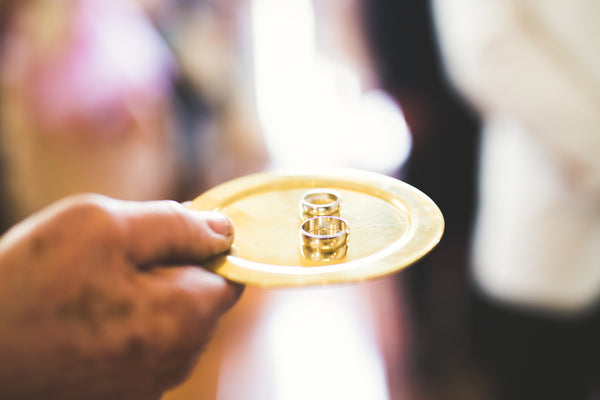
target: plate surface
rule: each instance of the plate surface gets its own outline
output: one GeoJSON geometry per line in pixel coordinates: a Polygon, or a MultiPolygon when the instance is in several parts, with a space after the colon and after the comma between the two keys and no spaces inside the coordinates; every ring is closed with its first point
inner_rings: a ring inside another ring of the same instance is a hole
{"type": "Polygon", "coordinates": [[[213,210],[222,212],[231,218],[235,226],[235,240],[231,251],[227,254],[213,258],[206,264],[207,268],[233,281],[260,287],[284,287],[364,281],[396,272],[412,264],[434,248],[441,238],[444,228],[443,216],[434,202],[419,190],[397,179],[374,173],[356,170],[338,170],[318,173],[261,173],[238,178],[215,187],[196,198],[189,207],[198,210],[213,210]],[[305,192],[316,188],[332,189],[342,194],[340,216],[347,221],[350,229],[348,247],[345,256],[336,260],[312,260],[303,255],[299,230],[302,220],[299,211],[299,203],[305,192]]]}

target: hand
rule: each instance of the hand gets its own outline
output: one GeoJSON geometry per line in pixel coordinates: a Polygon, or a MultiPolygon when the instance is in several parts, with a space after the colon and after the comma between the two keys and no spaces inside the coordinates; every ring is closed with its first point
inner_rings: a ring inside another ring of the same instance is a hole
{"type": "Polygon", "coordinates": [[[217,212],[194,212],[174,202],[126,202],[95,195],[86,195],[65,199],[20,223],[0,239],[0,398],[21,399],[157,399],[167,389],[181,382],[187,375],[205,345],[219,317],[229,309],[240,296],[242,287],[198,267],[204,259],[228,250],[233,240],[233,230],[230,220],[217,212]]]}

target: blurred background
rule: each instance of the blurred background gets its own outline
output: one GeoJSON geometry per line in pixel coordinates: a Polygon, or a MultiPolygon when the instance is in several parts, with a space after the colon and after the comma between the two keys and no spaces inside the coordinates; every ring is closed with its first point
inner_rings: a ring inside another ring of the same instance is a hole
{"type": "MultiPolygon", "coordinates": [[[[471,95],[448,77],[446,60],[471,56],[449,45],[441,52],[440,36],[453,38],[461,32],[471,39],[489,21],[503,21],[511,29],[523,10],[513,2],[456,1],[455,14],[430,1],[383,0],[0,0],[0,126],[1,220],[4,229],[59,198],[75,192],[97,192],[122,199],[141,200],[163,199],[190,200],[219,183],[254,172],[331,166],[360,168],[400,178],[428,194],[443,211],[447,227],[441,244],[423,260],[399,274],[363,284],[283,290],[247,289],[240,303],[222,320],[217,333],[188,381],[165,395],[164,400],[209,399],[229,400],[356,399],[391,400],[530,398],[593,399],[587,390],[600,372],[569,349],[563,359],[553,352],[558,344],[581,342],[581,351],[597,356],[598,319],[596,310],[582,320],[563,322],[562,318],[527,325],[538,313],[499,309],[476,289],[469,272],[472,229],[476,209],[479,143],[486,103],[471,95]],[[508,396],[503,388],[552,379],[554,372],[582,391],[564,397],[508,396]],[[562,333],[530,357],[550,366],[569,361],[570,369],[546,371],[511,355],[498,362],[497,349],[521,349],[559,329],[562,333]],[[476,9],[477,27],[442,22],[476,9]],[[527,336],[517,344],[497,341],[508,331],[517,338],[527,329],[527,336]],[[504,379],[503,369],[525,364],[515,379],[504,379]]],[[[599,9],[592,1],[571,3],[583,12],[571,14],[573,25],[581,25],[578,19],[599,9]]],[[[597,30],[585,31],[589,42],[581,54],[599,44],[597,30]]],[[[599,95],[598,73],[591,73],[593,95],[599,95]]],[[[528,1],[530,16],[541,1],[528,1]]],[[[562,24],[552,32],[570,36],[562,24]]],[[[490,46],[504,38],[501,30],[490,46]]],[[[557,37],[545,35],[544,44],[557,37]]]]}

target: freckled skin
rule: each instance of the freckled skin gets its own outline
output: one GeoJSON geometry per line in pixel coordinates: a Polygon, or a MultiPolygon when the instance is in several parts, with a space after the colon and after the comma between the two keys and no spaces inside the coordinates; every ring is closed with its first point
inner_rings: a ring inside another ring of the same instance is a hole
{"type": "Polygon", "coordinates": [[[79,196],[63,200],[16,226],[0,239],[0,399],[158,399],[164,391],[181,382],[187,375],[207,343],[217,321],[239,298],[242,288],[200,268],[202,261],[228,249],[231,244],[233,232],[229,221],[212,213],[193,212],[173,202],[136,203],[119,201],[97,196],[79,196]],[[214,217],[225,234],[220,234],[211,229],[214,217]]]}
{"type": "Polygon", "coordinates": [[[62,323],[67,324],[77,324],[89,328],[92,332],[97,333],[105,323],[115,320],[125,320],[133,313],[133,300],[125,297],[120,298],[100,290],[91,286],[83,286],[78,294],[64,303],[58,305],[55,310],[57,319],[62,323]]]}

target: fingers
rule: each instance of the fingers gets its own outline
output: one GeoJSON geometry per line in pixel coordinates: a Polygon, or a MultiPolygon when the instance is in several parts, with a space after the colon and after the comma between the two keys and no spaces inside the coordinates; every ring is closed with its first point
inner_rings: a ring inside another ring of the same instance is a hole
{"type": "Polygon", "coordinates": [[[154,310],[154,315],[158,317],[161,313],[166,315],[169,322],[169,330],[170,334],[164,337],[165,343],[170,343],[175,353],[187,354],[192,357],[199,355],[208,345],[217,325],[218,320],[236,303],[243,293],[244,286],[233,283],[217,275],[196,267],[189,266],[173,268],[155,268],[144,275],[143,283],[146,293],[152,294],[151,300],[154,310]]]}
{"type": "Polygon", "coordinates": [[[167,297],[184,295],[179,300],[188,301],[196,314],[210,320],[216,319],[226,312],[236,303],[243,293],[244,286],[227,280],[220,276],[193,266],[182,266],[175,268],[157,268],[149,272],[148,284],[154,288],[156,293],[167,291],[167,297]]]}
{"type": "Polygon", "coordinates": [[[232,244],[234,232],[232,223],[225,215],[215,212],[201,212],[190,210],[180,204],[168,200],[158,202],[132,203],[121,202],[125,206],[116,208],[115,212],[121,217],[125,230],[124,244],[129,257],[137,266],[145,266],[155,264],[166,264],[185,263],[196,264],[210,257],[227,251],[232,244]]]}
{"type": "Polygon", "coordinates": [[[153,381],[161,383],[165,390],[181,383],[190,373],[198,358],[206,349],[214,334],[219,320],[236,302],[242,294],[243,286],[232,283],[217,275],[193,266],[181,266],[176,268],[170,267],[157,267],[139,275],[138,283],[146,295],[144,304],[149,307],[154,322],[150,342],[156,341],[156,349],[162,349],[153,381]]]}

